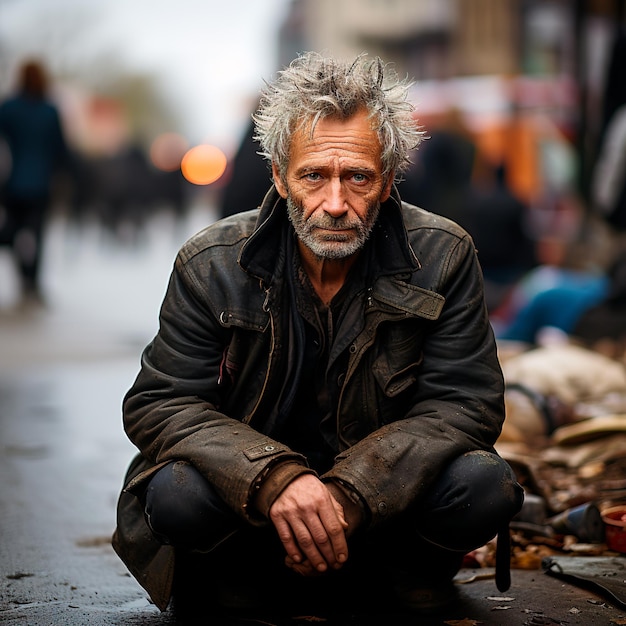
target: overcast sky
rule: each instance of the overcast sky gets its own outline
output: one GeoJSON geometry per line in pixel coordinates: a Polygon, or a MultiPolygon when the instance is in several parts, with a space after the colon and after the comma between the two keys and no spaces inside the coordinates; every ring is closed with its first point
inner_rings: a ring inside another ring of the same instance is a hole
{"type": "Polygon", "coordinates": [[[276,37],[290,0],[0,0],[0,56],[9,64],[25,56],[45,53],[52,68],[72,69],[72,64],[83,70],[92,61],[109,55],[113,63],[122,64],[133,71],[150,73],[157,78],[160,89],[181,113],[185,127],[181,129],[193,142],[206,141],[229,143],[234,133],[240,132],[264,78],[272,78],[276,69],[276,37]]]}

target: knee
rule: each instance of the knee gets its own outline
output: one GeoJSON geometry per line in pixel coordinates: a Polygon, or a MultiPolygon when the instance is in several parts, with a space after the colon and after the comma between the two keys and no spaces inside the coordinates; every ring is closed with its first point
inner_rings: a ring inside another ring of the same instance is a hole
{"type": "Polygon", "coordinates": [[[157,472],[148,485],[145,494],[145,518],[152,532],[163,543],[174,545],[196,547],[207,542],[214,531],[221,528],[234,517],[229,511],[214,489],[194,467],[184,462],[171,462],[157,472]]]}
{"type": "Polygon", "coordinates": [[[501,517],[511,517],[521,509],[523,498],[523,491],[508,463],[498,455],[483,451],[474,451],[465,454],[456,459],[449,467],[442,480],[444,487],[439,491],[440,495],[447,493],[451,494],[458,504],[461,500],[467,507],[471,507],[477,513],[484,512],[487,516],[499,512],[501,517]]]}
{"type": "Polygon", "coordinates": [[[523,491],[508,463],[497,455],[481,451],[466,453],[452,462],[437,482],[426,503],[426,507],[422,512],[420,527],[422,534],[428,538],[436,536],[441,538],[445,537],[444,545],[451,543],[471,549],[483,544],[497,534],[521,508],[523,501],[523,491]]]}

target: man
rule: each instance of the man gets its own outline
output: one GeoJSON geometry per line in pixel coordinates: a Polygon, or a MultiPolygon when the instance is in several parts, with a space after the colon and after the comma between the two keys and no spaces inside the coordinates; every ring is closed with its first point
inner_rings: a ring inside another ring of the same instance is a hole
{"type": "Polygon", "coordinates": [[[362,604],[374,596],[418,610],[436,608],[449,601],[464,553],[492,539],[521,507],[522,493],[507,464],[492,451],[503,421],[503,380],[484,303],[480,271],[469,235],[449,220],[401,203],[392,181],[406,165],[408,152],[422,138],[406,99],[408,85],[387,74],[381,60],[345,64],[310,53],[297,58],[265,91],[254,121],[264,155],[271,161],[274,184],[258,210],[220,220],[187,242],[179,253],[161,311],[159,333],[144,352],[141,371],[124,404],[125,431],[141,452],[130,467],[119,505],[115,549],[161,609],[167,606],[173,589],[176,603],[197,593],[213,600],[211,606],[284,606],[294,597],[353,599],[362,604]]]}
{"type": "Polygon", "coordinates": [[[11,156],[11,168],[0,199],[6,209],[5,223],[0,225],[1,239],[11,246],[20,273],[22,296],[25,303],[39,304],[42,300],[40,280],[40,267],[42,255],[43,231],[49,208],[52,183],[58,170],[69,166],[69,153],[65,140],[58,110],[47,98],[47,77],[43,66],[35,61],[29,61],[20,66],[18,92],[0,104],[0,138],[5,140],[11,156]]]}

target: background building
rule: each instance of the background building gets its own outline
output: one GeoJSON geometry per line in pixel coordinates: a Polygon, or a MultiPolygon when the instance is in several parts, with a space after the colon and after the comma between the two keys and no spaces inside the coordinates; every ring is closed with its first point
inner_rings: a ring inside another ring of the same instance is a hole
{"type": "Polygon", "coordinates": [[[464,100],[455,102],[469,111],[478,108],[493,115],[513,106],[526,109],[540,107],[572,143],[578,154],[577,183],[583,194],[602,125],[607,60],[617,32],[624,28],[625,0],[341,0],[293,0],[280,32],[279,65],[285,65],[301,51],[313,49],[349,59],[365,51],[395,65],[400,75],[407,75],[421,83],[423,101],[420,107],[423,115],[429,116],[431,104],[441,106],[441,96],[429,98],[431,83],[479,77],[522,78],[512,91],[493,82],[477,81],[473,84],[480,93],[463,92],[464,100]]]}

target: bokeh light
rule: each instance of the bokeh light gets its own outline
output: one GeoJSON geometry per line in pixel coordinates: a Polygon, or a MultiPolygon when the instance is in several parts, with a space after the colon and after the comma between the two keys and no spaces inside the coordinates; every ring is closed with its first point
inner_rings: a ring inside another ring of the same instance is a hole
{"type": "Polygon", "coordinates": [[[182,159],[189,147],[186,139],[180,134],[169,132],[157,136],[152,143],[150,149],[150,159],[154,166],[163,171],[169,172],[178,170],[181,166],[182,159]]]}
{"type": "Polygon", "coordinates": [[[215,146],[206,144],[202,144],[188,150],[181,161],[181,169],[184,176],[189,182],[198,185],[208,185],[218,180],[223,174],[227,165],[227,160],[226,156],[220,149],[215,146]]]}

